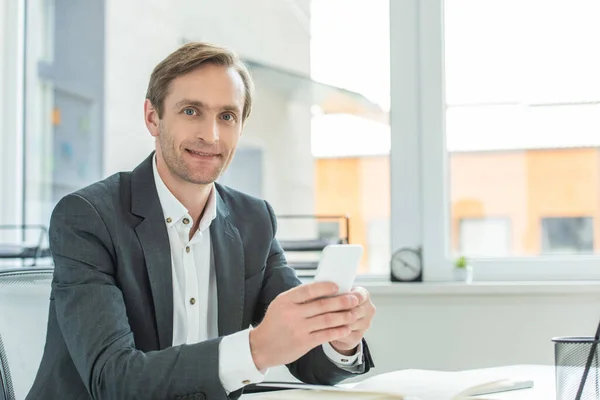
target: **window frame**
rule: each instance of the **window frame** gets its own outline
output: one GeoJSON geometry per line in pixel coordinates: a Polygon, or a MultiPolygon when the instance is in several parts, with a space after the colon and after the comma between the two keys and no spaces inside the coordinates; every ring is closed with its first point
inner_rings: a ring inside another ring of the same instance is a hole
{"type": "MultiPolygon", "coordinates": [[[[445,130],[444,29],[444,0],[410,0],[396,1],[390,0],[390,24],[391,100],[390,122],[391,134],[391,234],[392,252],[403,247],[422,248],[424,282],[439,282],[452,281],[452,262],[450,249],[449,156],[446,149],[445,130]]],[[[493,259],[470,259],[476,281],[568,281],[600,279],[599,256],[593,255],[513,257],[493,259]]]]}

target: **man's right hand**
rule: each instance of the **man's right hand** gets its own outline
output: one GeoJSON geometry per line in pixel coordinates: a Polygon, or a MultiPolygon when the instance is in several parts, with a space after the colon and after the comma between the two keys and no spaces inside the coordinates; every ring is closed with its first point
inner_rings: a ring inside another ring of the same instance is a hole
{"type": "Polygon", "coordinates": [[[315,347],[331,341],[339,340],[349,335],[351,331],[349,325],[355,322],[359,317],[354,309],[358,303],[357,297],[352,294],[347,294],[331,297],[337,293],[338,289],[334,283],[328,282],[317,282],[301,285],[282,293],[274,299],[268,308],[263,321],[254,329],[250,331],[250,348],[255,365],[260,370],[293,362],[315,347]]]}

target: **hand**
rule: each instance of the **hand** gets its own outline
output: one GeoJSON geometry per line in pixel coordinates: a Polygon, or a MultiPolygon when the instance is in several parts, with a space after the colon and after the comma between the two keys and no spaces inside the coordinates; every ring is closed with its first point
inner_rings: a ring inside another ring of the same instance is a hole
{"type": "Polygon", "coordinates": [[[357,321],[350,325],[351,333],[347,336],[330,342],[331,346],[340,353],[346,355],[350,355],[354,354],[366,331],[370,328],[372,320],[375,314],[376,309],[373,303],[371,302],[369,293],[364,287],[354,287],[350,293],[358,298],[358,305],[352,311],[357,312],[358,316],[357,321]]]}
{"type": "Polygon", "coordinates": [[[359,319],[358,308],[358,297],[353,294],[334,296],[338,290],[337,286],[330,282],[316,282],[308,284],[301,285],[282,293],[274,299],[268,308],[264,318],[260,325],[250,331],[250,346],[253,359],[257,369],[262,370],[275,366],[287,364],[296,360],[313,348],[323,344],[345,338],[351,333],[351,326],[359,319]]]}

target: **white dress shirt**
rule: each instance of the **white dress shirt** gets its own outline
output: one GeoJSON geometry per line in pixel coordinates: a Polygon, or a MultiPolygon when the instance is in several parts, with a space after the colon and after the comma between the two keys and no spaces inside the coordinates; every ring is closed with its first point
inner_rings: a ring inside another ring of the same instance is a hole
{"type": "MultiPolygon", "coordinates": [[[[154,178],[160,203],[164,214],[171,250],[173,293],[173,346],[196,343],[218,337],[218,303],[216,277],[211,261],[211,242],[209,226],[217,214],[215,189],[214,184],[197,230],[189,240],[190,229],[195,224],[188,211],[168,189],[159,175],[154,157],[153,166],[154,178]]],[[[248,329],[223,337],[219,345],[219,376],[223,387],[229,393],[239,389],[247,384],[261,382],[267,371],[261,371],[256,368],[250,351],[249,332],[252,327],[248,329]]],[[[323,345],[324,352],[336,365],[351,372],[358,372],[358,367],[362,361],[362,343],[355,355],[349,357],[341,355],[327,343],[323,345]]]]}

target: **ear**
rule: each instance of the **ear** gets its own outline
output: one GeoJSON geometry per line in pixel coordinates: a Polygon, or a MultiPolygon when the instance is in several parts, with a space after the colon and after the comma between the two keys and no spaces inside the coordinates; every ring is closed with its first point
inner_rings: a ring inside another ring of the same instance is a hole
{"type": "Polygon", "coordinates": [[[153,137],[159,137],[159,125],[160,119],[157,111],[152,104],[149,99],[146,99],[144,105],[144,121],[148,130],[153,137]]]}

